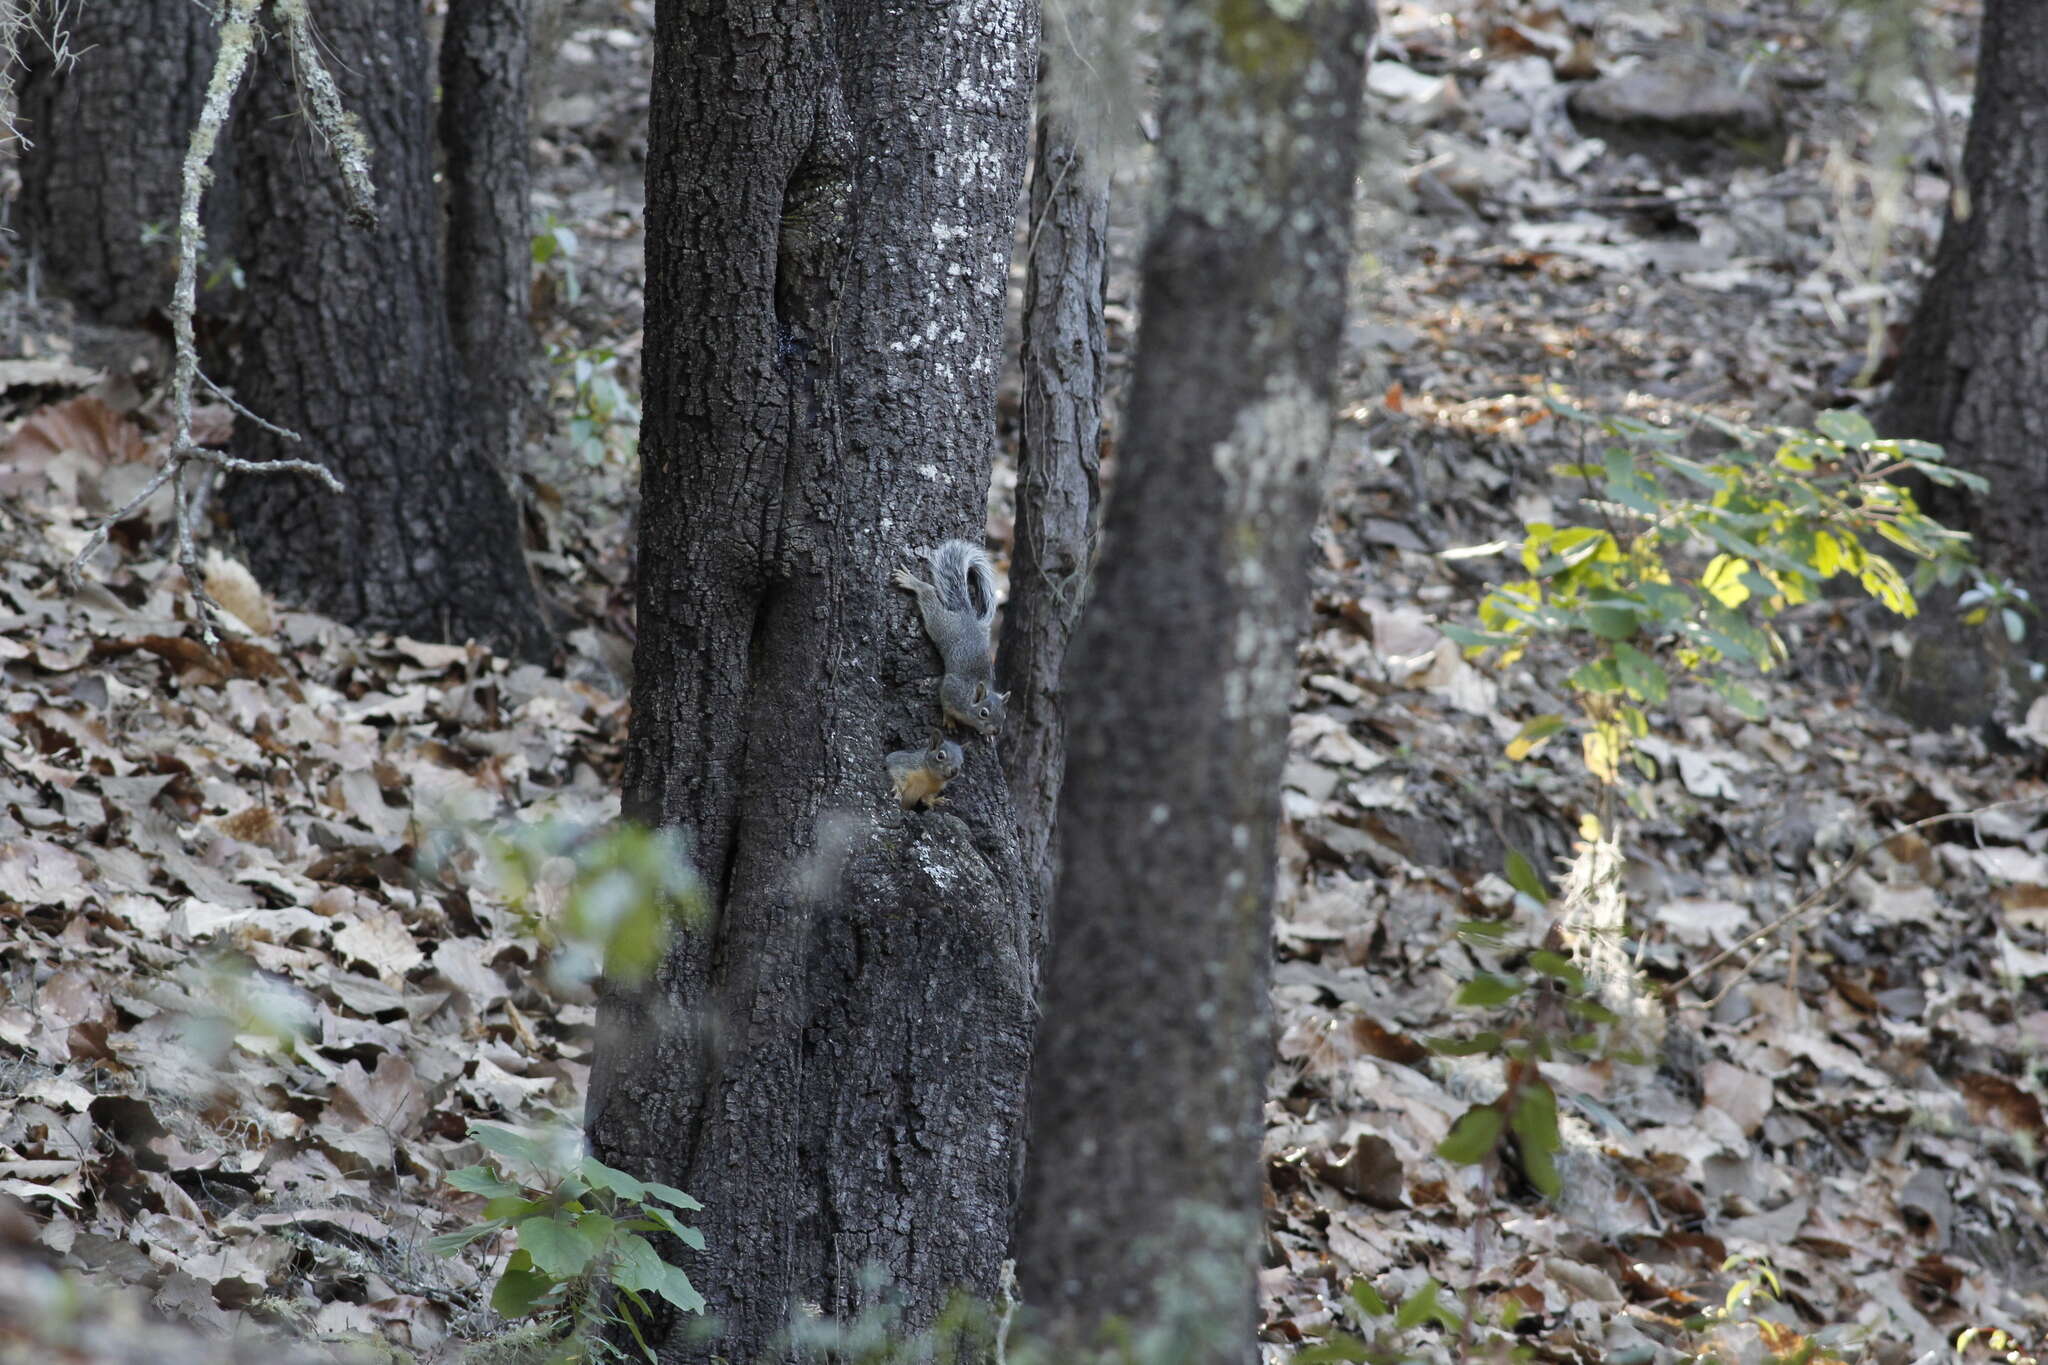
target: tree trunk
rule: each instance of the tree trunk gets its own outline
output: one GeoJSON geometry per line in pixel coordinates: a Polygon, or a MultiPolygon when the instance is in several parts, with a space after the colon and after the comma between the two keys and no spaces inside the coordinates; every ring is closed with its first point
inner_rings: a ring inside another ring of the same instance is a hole
{"type": "MultiPolygon", "coordinates": [[[[25,43],[19,92],[20,124],[33,145],[21,158],[20,224],[50,285],[103,323],[132,326],[167,306],[175,276],[181,166],[189,134],[197,118],[218,37],[206,6],[141,0],[96,0],[69,9],[62,17],[78,59],[59,68],[39,41],[25,43]]],[[[210,252],[201,269],[232,258],[232,175],[217,175],[205,210],[210,252]]]]}
{"type": "Polygon", "coordinates": [[[1949,216],[1929,279],[1908,333],[1880,427],[1889,434],[1935,441],[1946,446],[1954,462],[1991,480],[1993,493],[1984,499],[1929,489],[1931,511],[1980,535],[1986,557],[2032,593],[2035,602],[2048,602],[2048,538],[2039,528],[2039,509],[2048,499],[2048,349],[2042,319],[2048,318],[2048,97],[2048,29],[2032,0],[1985,0],[1976,94],[1963,168],[1970,208],[1968,217],[1949,216]]]}
{"type": "Polygon", "coordinates": [[[1191,1362],[1256,1360],[1253,1251],[1260,1214],[1260,1111],[1270,1051],[1265,1022],[1279,779],[1340,341],[1371,7],[1356,0],[1316,0],[1270,9],[1221,0],[1177,0],[1165,18],[1159,211],[1142,262],[1140,343],[1098,581],[1071,660],[1072,750],[1060,812],[1061,860],[1032,1093],[1032,1140],[1018,1250],[1024,1296],[1069,1351],[1111,1319],[1178,1324],[1191,1362]]]}
{"type": "Polygon", "coordinates": [[[1066,732],[1061,676],[1070,638],[1080,616],[1095,549],[1105,336],[1104,299],[1109,198],[1107,177],[1064,112],[1047,106],[1040,111],[1031,184],[1021,365],[1023,380],[1015,538],[1001,652],[1001,687],[1010,694],[1002,746],[1025,865],[1044,904],[1052,891],[1054,819],[1064,771],[1066,732]]]}
{"type": "Polygon", "coordinates": [[[665,0],[658,11],[649,154],[639,637],[624,803],[629,817],[685,830],[714,902],[712,925],[678,940],[648,992],[609,990],[601,1007],[586,1126],[602,1160],[680,1185],[703,1201],[707,1253],[683,1259],[724,1329],[716,1344],[666,1340],[663,1361],[764,1360],[797,1301],[843,1317],[873,1301],[864,1268],[884,1269],[914,1322],[929,1320],[952,1286],[994,1292],[1012,1203],[1033,1014],[1031,905],[993,744],[970,737],[966,765],[939,812],[900,812],[885,777],[885,753],[923,742],[938,719],[936,659],[907,595],[888,585],[903,546],[980,533],[989,470],[1009,234],[1024,163],[1037,24],[1031,0],[935,9],[864,0],[665,0]]]}
{"type": "Polygon", "coordinates": [[[297,446],[245,421],[237,423],[233,451],[242,458],[312,457],[328,465],[349,485],[343,496],[294,476],[242,477],[230,485],[226,500],[260,581],[289,599],[350,623],[437,639],[479,637],[508,652],[538,656],[550,643],[521,551],[518,511],[483,445],[496,395],[467,395],[444,301],[428,57],[419,6],[412,0],[365,0],[321,13],[319,31],[345,102],[372,146],[380,223],[371,233],[348,226],[337,174],[314,147],[283,43],[274,41],[251,73],[231,134],[239,154],[246,301],[228,371],[244,404],[307,438],[297,446]]]}
{"type": "Polygon", "coordinates": [[[478,418],[484,451],[502,469],[513,469],[530,392],[528,377],[535,342],[530,321],[531,255],[528,90],[530,0],[451,0],[440,53],[440,137],[446,160],[448,314],[478,418]]]}
{"type": "MultiPolygon", "coordinates": [[[[340,497],[299,476],[244,477],[225,492],[258,579],[285,598],[356,625],[436,638],[479,637],[514,653],[539,654],[549,643],[520,550],[518,510],[485,453],[478,432],[493,430],[495,395],[466,395],[443,301],[439,205],[433,181],[431,90],[419,7],[401,0],[372,0],[321,14],[319,29],[347,105],[372,142],[382,219],[374,234],[347,225],[333,168],[315,145],[281,38],[263,50],[247,79],[206,204],[208,234],[202,280],[232,261],[242,269],[244,285],[209,290],[202,364],[256,413],[305,437],[295,445],[238,419],[233,452],[248,459],[298,456],[328,463],[350,487],[340,497]]],[[[101,321],[133,322],[162,308],[170,292],[180,169],[217,43],[205,6],[144,0],[94,0],[75,15],[76,65],[62,72],[34,71],[23,85],[23,107],[37,144],[23,159],[23,215],[32,243],[58,283],[101,321]]]]}

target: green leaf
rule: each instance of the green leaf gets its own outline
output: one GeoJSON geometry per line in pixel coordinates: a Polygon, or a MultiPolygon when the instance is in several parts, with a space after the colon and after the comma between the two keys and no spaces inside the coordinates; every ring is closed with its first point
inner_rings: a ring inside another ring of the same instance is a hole
{"type": "Polygon", "coordinates": [[[1492,1053],[1499,1050],[1503,1042],[1502,1035],[1492,1031],[1487,1031],[1462,1038],[1446,1036],[1430,1037],[1425,1041],[1432,1051],[1445,1056],[1465,1056],[1492,1053]]]}
{"type": "Polygon", "coordinates": [[[703,1233],[697,1228],[684,1224],[667,1210],[657,1206],[646,1206],[643,1211],[647,1219],[679,1239],[694,1250],[705,1250],[703,1233]]]}
{"type": "Polygon", "coordinates": [[[494,1311],[507,1318],[518,1318],[526,1315],[558,1284],[555,1279],[533,1268],[530,1258],[522,1251],[513,1254],[492,1293],[491,1304],[494,1311]]]}
{"type": "Polygon", "coordinates": [[[520,1196],[522,1191],[520,1187],[507,1181],[491,1166],[479,1164],[450,1172],[446,1178],[448,1184],[458,1190],[491,1198],[520,1196]]]}
{"type": "Polygon", "coordinates": [[[560,1216],[536,1215],[517,1224],[520,1248],[529,1254],[534,1265],[544,1272],[558,1278],[571,1278],[585,1272],[599,1248],[593,1237],[576,1223],[560,1216]]]}
{"type": "Polygon", "coordinates": [[[1622,690],[1621,676],[1616,662],[1610,658],[1600,658],[1583,665],[1568,676],[1567,681],[1575,690],[1599,694],[1611,694],[1622,690]]]}
{"type": "Polygon", "coordinates": [[[676,1187],[656,1181],[645,1181],[647,1195],[665,1202],[675,1207],[688,1211],[695,1211],[704,1208],[701,1203],[676,1187]]]}
{"type": "Polygon", "coordinates": [[[1562,715],[1546,714],[1534,717],[1523,725],[1518,733],[1505,747],[1505,754],[1511,761],[1520,761],[1527,758],[1543,745],[1549,738],[1563,729],[1566,723],[1562,715]]]}
{"type": "Polygon", "coordinates": [[[1438,1144],[1437,1154],[1445,1160],[1461,1165],[1476,1164],[1488,1158],[1496,1148],[1503,1126],[1503,1116],[1500,1110],[1490,1105],[1472,1107],[1457,1119],[1447,1137],[1438,1144]]]}
{"type": "Polygon", "coordinates": [[[1465,649],[1485,649],[1515,644],[1521,638],[1509,632],[1475,630],[1453,624],[1443,624],[1438,627],[1440,633],[1465,649]]]}
{"type": "Polygon", "coordinates": [[[1439,1301],[1441,1286],[1431,1277],[1401,1302],[1395,1316],[1396,1330],[1405,1330],[1429,1321],[1435,1321],[1450,1331],[1456,1332],[1463,1322],[1457,1312],[1439,1301]]]}
{"type": "Polygon", "coordinates": [[[1816,416],[1814,426],[1821,434],[1850,447],[1858,447],[1878,439],[1875,429],[1862,414],[1854,411],[1837,409],[1822,411],[1816,416]]]}
{"type": "Polygon", "coordinates": [[[1362,1312],[1372,1317],[1384,1317],[1391,1311],[1382,1297],[1368,1280],[1361,1277],[1353,1280],[1349,1290],[1350,1297],[1362,1312]]]}
{"type": "Polygon", "coordinates": [[[606,1190],[633,1201],[645,1200],[647,1193],[646,1183],[599,1161],[594,1157],[585,1155],[580,1164],[580,1172],[591,1187],[606,1190]]]}
{"type": "Polygon", "coordinates": [[[470,1136],[487,1149],[512,1160],[525,1162],[545,1170],[549,1164],[549,1154],[545,1146],[538,1140],[501,1125],[478,1122],[470,1124],[470,1136]]]}
{"type": "Polygon", "coordinates": [[[1528,858],[1516,849],[1508,852],[1505,875],[1508,881],[1515,889],[1540,904],[1547,903],[1549,895],[1537,870],[1528,858]]]}
{"type": "Polygon", "coordinates": [[[1639,632],[1642,617],[1637,605],[1624,599],[1609,598],[1598,602],[1589,602],[1586,609],[1586,618],[1590,629],[1599,638],[1611,641],[1627,640],[1639,632]]]}
{"type": "Polygon", "coordinates": [[[1531,969],[1541,974],[1561,981],[1574,990],[1584,989],[1585,979],[1582,969],[1569,958],[1554,951],[1540,949],[1530,953],[1529,964],[1531,969]]]}
{"type": "Polygon", "coordinates": [[[531,1214],[546,1206],[547,1201],[516,1195],[494,1197],[486,1202],[484,1210],[486,1217],[501,1223],[506,1223],[531,1214]]]}
{"type": "Polygon", "coordinates": [[[1767,713],[1762,703],[1745,687],[1734,679],[1725,677],[1712,677],[1707,680],[1727,703],[1746,719],[1756,721],[1764,719],[1767,713]]]}
{"type": "Polygon", "coordinates": [[[469,1244],[498,1230],[503,1226],[499,1221],[469,1225],[455,1232],[439,1234],[428,1239],[426,1244],[429,1251],[442,1256],[451,1256],[469,1244]]]}
{"type": "Polygon", "coordinates": [[[1364,1343],[1346,1333],[1336,1333],[1320,1344],[1306,1348],[1291,1357],[1293,1365],[1334,1365],[1341,1362],[1372,1362],[1375,1358],[1364,1343]]]}
{"type": "Polygon", "coordinates": [[[1480,973],[1462,985],[1454,998],[1453,1004],[1464,1006],[1491,1007],[1507,1003],[1517,997],[1525,988],[1525,983],[1513,978],[1491,973],[1480,973]]]}
{"type": "Polygon", "coordinates": [[[1667,702],[1669,694],[1669,680],[1662,666],[1635,646],[1625,642],[1616,642],[1613,647],[1616,665],[1621,683],[1630,696],[1654,705],[1667,702]]]}
{"type": "Polygon", "coordinates": [[[1524,1084],[1519,1091],[1511,1124],[1524,1173],[1535,1187],[1547,1196],[1554,1197],[1561,1191],[1561,1180],[1556,1169],[1554,1155],[1560,1145],[1555,1094],[1547,1084],[1539,1080],[1524,1084]]]}

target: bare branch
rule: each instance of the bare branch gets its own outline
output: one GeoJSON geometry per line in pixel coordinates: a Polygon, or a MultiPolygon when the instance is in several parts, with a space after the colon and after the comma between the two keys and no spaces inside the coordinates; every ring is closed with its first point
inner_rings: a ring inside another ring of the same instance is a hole
{"type": "MultiPolygon", "coordinates": [[[[193,395],[200,382],[263,428],[297,442],[299,436],[262,419],[226,394],[200,371],[194,334],[198,264],[206,245],[200,210],[208,178],[208,166],[236,91],[248,67],[255,38],[255,22],[264,0],[229,0],[221,20],[221,41],[202,108],[184,158],[179,223],[179,267],[170,309],[175,348],[172,394],[173,433],[159,470],[129,503],[96,525],[64,573],[75,588],[82,565],[105,544],[111,527],[133,515],[167,483],[173,488],[178,560],[196,604],[204,641],[210,649],[219,643],[215,625],[222,611],[206,589],[199,565],[193,526],[198,510],[185,481],[186,466],[196,462],[234,473],[261,474],[297,473],[316,477],[335,493],[346,491],[342,482],[321,464],[305,460],[247,461],[201,447],[192,435],[193,395]]],[[[318,71],[309,81],[325,127],[330,126],[320,90],[333,100],[332,114],[359,145],[361,138],[339,107],[331,79],[315,57],[312,67],[301,64],[301,72],[318,71]]],[[[311,41],[302,0],[278,0],[290,26],[296,8],[295,52],[302,32],[310,50],[311,41]]],[[[4,36],[12,0],[0,0],[0,41],[4,36]]],[[[358,163],[367,182],[366,147],[358,163]]],[[[359,213],[351,192],[351,220],[359,213]]],[[[344,180],[350,168],[344,159],[344,180]]]]}

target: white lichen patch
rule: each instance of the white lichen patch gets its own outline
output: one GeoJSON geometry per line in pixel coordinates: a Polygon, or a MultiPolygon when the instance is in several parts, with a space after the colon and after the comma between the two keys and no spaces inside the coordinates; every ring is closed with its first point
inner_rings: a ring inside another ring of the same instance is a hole
{"type": "Polygon", "coordinates": [[[1329,406],[1298,375],[1283,369],[1269,376],[1265,395],[1239,412],[1228,437],[1213,448],[1210,455],[1226,489],[1226,573],[1238,606],[1232,652],[1223,680],[1226,715],[1240,721],[1282,715],[1292,680],[1294,634],[1298,611],[1283,583],[1268,571],[1268,562],[1281,554],[1299,553],[1299,547],[1270,544],[1283,529],[1287,503],[1299,496],[1300,480],[1313,478],[1327,449],[1331,417],[1329,406]]]}

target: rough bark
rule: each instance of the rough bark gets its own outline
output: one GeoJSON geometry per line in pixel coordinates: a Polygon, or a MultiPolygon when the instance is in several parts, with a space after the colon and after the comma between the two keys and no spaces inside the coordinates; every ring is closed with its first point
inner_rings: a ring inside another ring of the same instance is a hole
{"type": "Polygon", "coordinates": [[[1009,693],[1008,719],[1001,746],[1025,862],[1044,901],[1052,891],[1054,820],[1063,777],[1066,736],[1061,674],[1085,595],[1095,548],[1105,337],[1104,301],[1109,183],[1068,116],[1049,106],[1039,113],[1031,184],[1021,362],[1022,392],[1015,538],[1000,657],[1000,687],[1009,693]]]}
{"type": "Polygon", "coordinates": [[[1009,232],[1024,165],[1037,22],[1030,0],[936,9],[865,0],[665,0],[658,11],[649,154],[639,634],[624,806],[632,818],[684,829],[714,899],[713,924],[676,942],[650,991],[604,998],[587,1129],[603,1160],[678,1184],[703,1201],[707,1253],[683,1259],[725,1329],[716,1345],[667,1337],[663,1361],[765,1360],[795,1301],[847,1316],[872,1300],[863,1267],[883,1268],[915,1322],[931,1317],[954,1285],[994,1292],[1012,1200],[1033,1013],[1030,903],[992,743],[970,739],[966,767],[939,812],[899,812],[886,782],[884,754],[925,738],[937,718],[937,660],[906,595],[887,584],[903,545],[979,534],[990,463],[1009,232]]]}
{"type": "Polygon", "coordinates": [[[2048,498],[2048,306],[2048,98],[2048,27],[2030,0],[1985,0],[1975,103],[1962,166],[1971,212],[1948,217],[1930,277],[1911,324],[1879,427],[1888,433],[1943,443],[1954,462],[1989,478],[1993,494],[1983,500],[1932,489],[1931,509],[1979,534],[1985,555],[2030,591],[2036,602],[2048,602],[2048,536],[2041,532],[2039,509],[2048,498]]]}
{"type": "MultiPolygon", "coordinates": [[[[304,444],[287,444],[245,419],[237,422],[234,453],[246,458],[305,457],[327,462],[350,486],[342,497],[298,476],[241,479],[224,495],[259,580],[286,599],[351,623],[435,638],[478,637],[516,653],[539,654],[549,642],[521,555],[518,511],[477,436],[492,423],[483,400],[466,395],[445,311],[428,68],[418,5],[377,0],[320,14],[320,30],[348,105],[373,144],[382,219],[374,234],[348,226],[331,164],[314,145],[282,39],[269,43],[250,72],[208,194],[205,278],[230,261],[242,267],[243,285],[209,290],[201,346],[205,369],[256,412],[303,435],[304,444]]],[[[23,110],[37,143],[23,159],[23,220],[54,280],[102,322],[133,322],[161,308],[170,294],[180,165],[218,42],[205,5],[96,0],[69,16],[78,63],[61,72],[37,69],[23,83],[23,110]],[[143,224],[164,229],[146,248],[143,224]]]]}
{"type": "Polygon", "coordinates": [[[503,468],[511,468],[529,395],[528,373],[535,342],[530,321],[531,259],[528,94],[530,0],[451,0],[440,53],[440,136],[445,158],[447,296],[450,325],[477,413],[485,452],[503,468]]]}
{"type": "MultiPolygon", "coordinates": [[[[218,40],[206,6],[130,0],[96,0],[67,10],[65,22],[77,60],[58,67],[39,42],[27,43],[19,89],[20,124],[35,146],[21,158],[20,227],[51,285],[103,323],[131,326],[165,307],[175,277],[180,165],[218,40]]],[[[217,175],[207,216],[210,264],[232,258],[234,246],[222,206],[232,200],[232,175],[217,175]]]]}
{"type": "Polygon", "coordinates": [[[340,497],[301,477],[243,477],[229,486],[226,500],[259,580],[286,598],[350,623],[439,639],[480,638],[511,652],[534,656],[549,645],[533,586],[522,559],[517,508],[482,445],[481,398],[467,397],[444,303],[428,57],[419,6],[411,0],[367,0],[321,13],[319,29],[344,99],[372,145],[380,224],[370,233],[348,226],[336,174],[313,147],[282,42],[273,42],[253,70],[231,134],[239,154],[245,299],[226,369],[245,405],[307,438],[293,445],[245,421],[237,423],[233,451],[244,458],[311,457],[330,465],[349,486],[340,497]]]}
{"type": "Polygon", "coordinates": [[[1370,6],[1350,0],[1248,6],[1236,0],[1178,0],[1165,15],[1158,210],[1141,266],[1141,335],[1095,590],[1070,659],[1071,747],[1059,818],[1061,857],[1032,1094],[1032,1142],[1018,1242],[1024,1296],[1069,1350],[1114,1316],[1143,1323],[1171,1317],[1189,1334],[1183,1361],[1256,1360],[1253,1254],[1260,1208],[1260,1107],[1270,1055],[1266,1024],[1272,866],[1293,659],[1305,612],[1310,531],[1319,501],[1343,311],[1370,6]]]}

